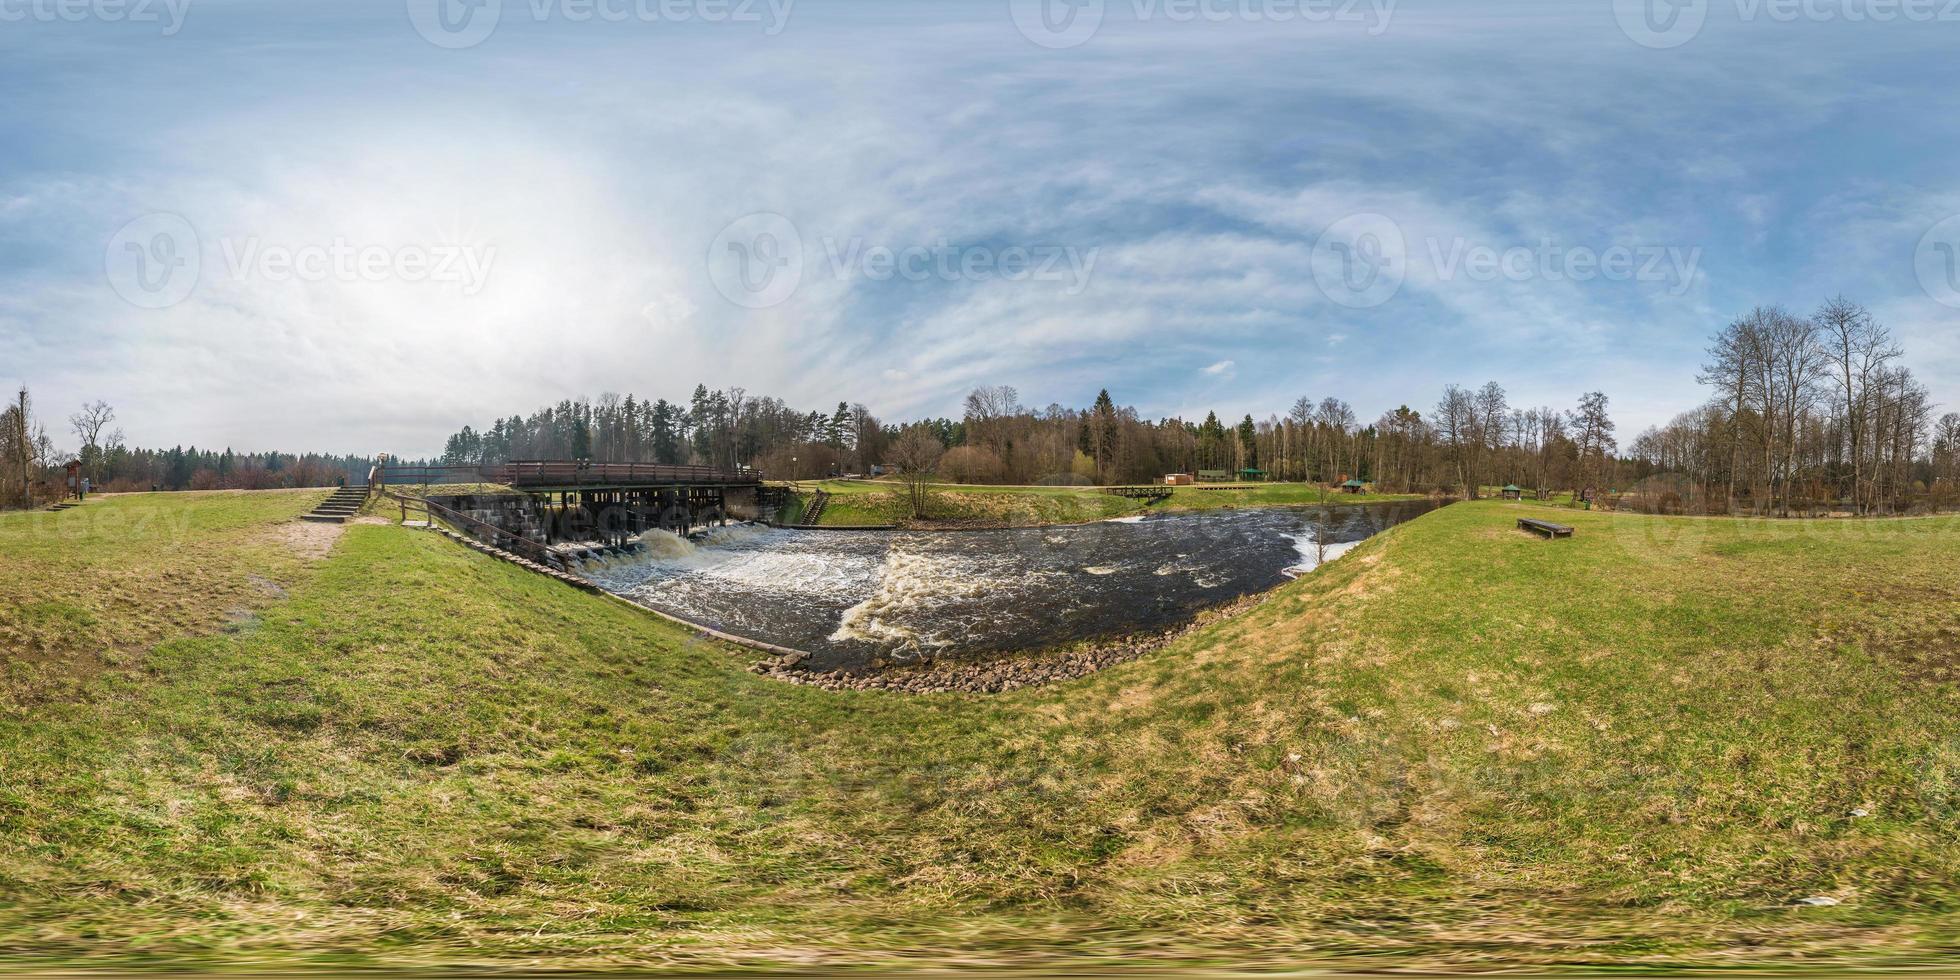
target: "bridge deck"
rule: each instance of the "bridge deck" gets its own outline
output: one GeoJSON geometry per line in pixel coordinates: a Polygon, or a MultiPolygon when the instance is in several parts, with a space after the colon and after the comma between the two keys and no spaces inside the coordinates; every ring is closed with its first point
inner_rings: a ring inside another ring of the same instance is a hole
{"type": "Polygon", "coordinates": [[[755,486],[761,483],[761,475],[753,471],[733,471],[710,467],[644,463],[605,463],[574,461],[515,461],[501,464],[417,466],[381,466],[380,479],[388,485],[490,483],[531,491],[583,490],[691,486],[755,486]]]}
{"type": "Polygon", "coordinates": [[[1174,491],[1171,487],[1159,485],[1143,485],[1139,486],[1112,486],[1102,488],[1102,492],[1106,494],[1153,502],[1171,497],[1174,491]]]}

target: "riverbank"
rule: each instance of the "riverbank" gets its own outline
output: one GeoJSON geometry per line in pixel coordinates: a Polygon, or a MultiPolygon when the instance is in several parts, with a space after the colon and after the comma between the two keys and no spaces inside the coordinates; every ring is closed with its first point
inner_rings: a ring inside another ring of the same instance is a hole
{"type": "Polygon", "coordinates": [[[1053,487],[935,484],[931,490],[927,519],[912,519],[904,488],[891,481],[832,480],[803,485],[824,490],[831,496],[818,524],[828,526],[896,525],[913,529],[989,529],[1074,524],[1153,512],[1210,510],[1244,507],[1343,505],[1429,499],[1415,494],[1351,494],[1313,484],[1287,483],[1258,484],[1246,489],[1219,489],[1194,486],[1174,487],[1168,499],[1150,504],[1101,492],[1100,487],[1053,487]]]}
{"type": "Polygon", "coordinates": [[[1950,559],[1960,519],[1814,523],[1654,518],[1485,501],[1447,507],[1389,531],[1251,607],[1089,677],[994,695],[830,691],[752,675],[755,656],[418,531],[369,524],[320,526],[329,539],[296,538],[296,519],[325,493],[115,496],[60,514],[0,515],[0,952],[7,966],[174,969],[337,967],[549,969],[984,967],[1075,973],[1139,964],[1308,970],[1345,956],[1406,970],[1785,967],[1817,970],[1948,962],[1960,940],[1960,661],[1960,571],[1950,559]],[[1522,514],[1552,514],[1578,534],[1550,543],[1515,530],[1522,514]]]}

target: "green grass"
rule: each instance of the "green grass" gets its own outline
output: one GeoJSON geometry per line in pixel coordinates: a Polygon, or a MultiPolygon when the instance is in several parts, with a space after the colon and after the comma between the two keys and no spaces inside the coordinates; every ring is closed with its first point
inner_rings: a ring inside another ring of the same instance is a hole
{"type": "Polygon", "coordinates": [[[35,654],[0,666],[0,957],[42,964],[520,964],[525,965],[1010,963],[1077,971],[1123,962],[1279,964],[1340,957],[1371,965],[1819,963],[1951,956],[1960,938],[1960,733],[1956,733],[1960,518],[1805,524],[1556,512],[1578,537],[1546,543],[1511,527],[1532,504],[1456,504],[1395,528],[1240,616],[1092,678],[1001,696],[821,692],[746,674],[748,656],[415,530],[351,525],[326,559],[298,558],[281,541],[317,493],[106,498],[65,514],[0,516],[5,629],[39,639],[35,654]],[[242,621],[217,614],[150,626],[155,604],[206,602],[200,581],[278,581],[242,621]],[[118,654],[53,686],[49,667],[107,647],[118,654]],[[74,554],[102,574],[65,575],[74,554]]]}
{"type": "MultiPolygon", "coordinates": [[[[930,492],[927,524],[955,524],[1003,526],[1080,523],[1142,512],[1141,503],[1100,492],[1092,488],[1060,487],[1007,487],[976,485],[935,485],[930,492]]],[[[819,523],[829,526],[911,524],[909,500],[904,487],[892,481],[825,481],[817,485],[833,494],[819,523]]]]}
{"type": "Polygon", "coordinates": [[[1427,499],[1417,494],[1344,493],[1337,489],[1302,483],[1266,483],[1244,490],[1207,490],[1192,486],[1175,488],[1173,497],[1157,507],[1179,510],[1209,510],[1236,507],[1286,506],[1375,503],[1393,501],[1427,499]]]}
{"type": "MultiPolygon", "coordinates": [[[[1242,507],[1381,502],[1422,498],[1412,495],[1346,494],[1306,484],[1274,483],[1246,490],[1200,490],[1189,487],[1176,488],[1171,499],[1146,506],[1141,502],[1107,494],[1094,487],[1040,487],[936,484],[931,493],[928,523],[1024,526],[1086,522],[1156,510],[1207,510],[1242,507]]],[[[909,507],[904,488],[891,480],[871,481],[826,481],[816,484],[833,494],[820,522],[824,525],[861,525],[909,523],[909,507]]]]}

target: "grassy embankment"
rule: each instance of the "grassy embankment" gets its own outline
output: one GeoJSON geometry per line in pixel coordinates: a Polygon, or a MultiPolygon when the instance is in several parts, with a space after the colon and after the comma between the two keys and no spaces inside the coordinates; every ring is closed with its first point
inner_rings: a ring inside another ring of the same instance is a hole
{"type": "MultiPolygon", "coordinates": [[[[1201,490],[1190,487],[1175,488],[1172,498],[1151,505],[1104,493],[1093,487],[1042,487],[939,484],[932,489],[926,524],[1021,526],[1076,523],[1162,510],[1210,510],[1237,507],[1366,503],[1419,498],[1415,496],[1368,494],[1349,495],[1304,484],[1273,484],[1242,490],[1201,490]]],[[[909,506],[903,487],[890,480],[872,481],[826,481],[805,486],[817,486],[833,494],[819,523],[829,526],[899,524],[909,523],[909,506]]]]}
{"type": "Polygon", "coordinates": [[[1291,961],[1323,956],[1394,957],[1396,962],[1744,963],[1954,955],[1960,926],[1960,734],[1955,731],[1960,519],[1795,524],[1555,512],[1579,537],[1545,543],[1510,527],[1532,505],[1465,503],[1398,527],[1238,617],[1088,679],[1004,696],[829,693],[748,675],[745,655],[417,531],[352,524],[322,559],[290,523],[319,493],[109,498],[60,514],[0,516],[0,957],[44,962],[524,962],[527,966],[672,962],[1035,962],[1078,969],[1135,958],[1291,961]]]}

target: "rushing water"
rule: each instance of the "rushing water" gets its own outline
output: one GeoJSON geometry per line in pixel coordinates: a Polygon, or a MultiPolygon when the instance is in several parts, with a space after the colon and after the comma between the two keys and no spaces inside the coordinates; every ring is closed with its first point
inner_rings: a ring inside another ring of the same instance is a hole
{"type": "Polygon", "coordinates": [[[655,532],[646,536],[651,554],[586,564],[584,573],[605,588],[644,604],[727,632],[811,652],[813,669],[856,669],[879,659],[1041,648],[1086,638],[1158,628],[1184,621],[1201,609],[1280,584],[1289,575],[1334,558],[1367,537],[1434,508],[1428,501],[1383,504],[1156,514],[1075,526],[959,532],[807,531],[747,525],[719,529],[694,542],[655,532]]]}

